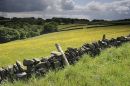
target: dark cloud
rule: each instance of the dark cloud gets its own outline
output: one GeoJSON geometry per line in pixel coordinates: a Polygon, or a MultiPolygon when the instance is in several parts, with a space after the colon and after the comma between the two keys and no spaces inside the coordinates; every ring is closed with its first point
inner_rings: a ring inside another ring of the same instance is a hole
{"type": "Polygon", "coordinates": [[[74,8],[74,4],[73,0],[0,0],[0,12],[25,12],[38,11],[42,11],[48,9],[46,8],[56,9],[57,6],[61,7],[57,9],[68,10],[72,10],[74,8]]]}
{"type": "Polygon", "coordinates": [[[72,0],[61,0],[61,8],[64,10],[73,10],[74,8],[74,1],[72,0]]]}
{"type": "Polygon", "coordinates": [[[46,1],[42,0],[0,0],[0,11],[3,12],[20,12],[35,11],[39,11],[43,10],[47,8],[47,4],[46,1]]]}
{"type": "MultiPolygon", "coordinates": [[[[130,0],[110,0],[109,2],[106,0],[88,0],[88,2],[87,3],[83,5],[75,2],[75,0],[0,0],[0,12],[6,12],[8,14],[9,18],[10,16],[23,17],[36,16],[34,17],[42,16],[43,18],[60,17],[70,17],[81,18],[98,19],[117,19],[130,18],[130,0]]],[[[85,0],[79,0],[79,2],[83,2],[85,0]]],[[[5,14],[0,14],[3,15],[5,14]]]]}

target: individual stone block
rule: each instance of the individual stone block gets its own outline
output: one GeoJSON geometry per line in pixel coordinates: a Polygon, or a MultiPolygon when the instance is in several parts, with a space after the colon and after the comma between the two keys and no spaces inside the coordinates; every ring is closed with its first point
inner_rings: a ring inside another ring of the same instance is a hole
{"type": "Polygon", "coordinates": [[[130,37],[125,37],[127,41],[130,41],[130,37]]]}
{"type": "Polygon", "coordinates": [[[24,72],[25,70],[21,62],[20,61],[16,61],[16,64],[19,70],[19,72],[24,72]]]}
{"type": "Polygon", "coordinates": [[[44,57],[39,61],[43,62],[47,62],[49,60],[46,58],[50,58],[48,57],[44,57]]]}
{"type": "Polygon", "coordinates": [[[17,65],[15,64],[14,63],[13,68],[14,73],[17,73],[19,70],[17,65]]]}
{"type": "Polygon", "coordinates": [[[4,72],[3,74],[4,70],[3,68],[0,68],[0,80],[2,81],[4,77],[4,72]]]}
{"type": "Polygon", "coordinates": [[[61,68],[62,67],[60,62],[59,61],[55,61],[54,64],[54,68],[57,69],[61,68]]]}
{"type": "Polygon", "coordinates": [[[16,75],[17,79],[22,79],[27,78],[27,73],[25,72],[21,72],[23,73],[17,73],[16,75]]]}
{"type": "Polygon", "coordinates": [[[49,69],[47,68],[49,68],[47,63],[45,62],[40,62],[42,63],[38,63],[35,67],[35,72],[38,74],[45,74],[49,69]]]}
{"type": "Polygon", "coordinates": [[[52,54],[50,55],[57,56],[61,56],[63,54],[60,52],[54,51],[50,53],[52,54]]]}
{"type": "Polygon", "coordinates": [[[2,79],[2,80],[6,79],[7,75],[7,73],[5,69],[4,68],[0,68],[0,75],[2,79]]]}
{"type": "Polygon", "coordinates": [[[37,68],[36,75],[39,76],[46,74],[48,70],[44,68],[39,68],[38,70],[37,68]]]}
{"type": "Polygon", "coordinates": [[[38,58],[34,58],[33,61],[34,61],[34,65],[38,64],[40,61],[40,59],[38,58]]]}
{"type": "Polygon", "coordinates": [[[12,75],[14,74],[13,66],[11,65],[10,64],[7,68],[8,72],[12,75]]]}
{"type": "Polygon", "coordinates": [[[34,60],[32,60],[24,59],[23,64],[25,66],[32,66],[34,64],[34,60]]]}
{"type": "Polygon", "coordinates": [[[37,68],[46,68],[47,67],[45,62],[42,62],[38,64],[34,67],[37,68]]]}

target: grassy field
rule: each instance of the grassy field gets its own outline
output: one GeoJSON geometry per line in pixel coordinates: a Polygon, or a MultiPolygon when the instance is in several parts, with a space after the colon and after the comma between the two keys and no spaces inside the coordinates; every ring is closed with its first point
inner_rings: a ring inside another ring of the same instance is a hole
{"type": "Polygon", "coordinates": [[[66,25],[59,25],[58,28],[59,31],[64,31],[71,30],[80,29],[87,28],[89,26],[86,24],[70,24],[66,25]]]}
{"type": "Polygon", "coordinates": [[[0,66],[5,66],[10,64],[14,64],[16,60],[23,60],[25,58],[29,58],[44,57],[50,55],[50,52],[56,50],[54,45],[56,44],[54,43],[60,43],[64,50],[68,47],[78,47],[82,45],[82,44],[87,42],[88,43],[101,39],[103,34],[106,34],[107,38],[118,37],[116,36],[126,35],[130,34],[130,25],[125,25],[121,26],[115,26],[96,28],[87,29],[87,28],[76,30],[66,31],[53,33],[47,34],[40,36],[28,39],[15,41],[3,44],[0,44],[0,66]]]}
{"type": "Polygon", "coordinates": [[[130,50],[130,43],[128,43],[118,48],[111,48],[106,50],[101,53],[101,55],[94,58],[87,56],[83,56],[83,57],[77,64],[56,72],[51,72],[46,75],[46,77],[38,79],[34,78],[33,78],[26,82],[22,81],[19,81],[13,84],[9,83],[4,84],[1,86],[130,86],[130,50]]]}
{"type": "Polygon", "coordinates": [[[66,25],[62,24],[64,25],[59,25],[58,28],[59,31],[65,31],[79,29],[89,28],[98,27],[102,27],[105,26],[103,27],[107,26],[111,26],[109,25],[94,25],[80,24],[64,24],[66,25]]]}

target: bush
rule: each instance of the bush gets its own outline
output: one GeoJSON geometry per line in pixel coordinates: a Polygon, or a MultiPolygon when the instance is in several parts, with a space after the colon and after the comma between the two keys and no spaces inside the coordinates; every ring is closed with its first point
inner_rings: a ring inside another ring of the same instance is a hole
{"type": "Polygon", "coordinates": [[[41,34],[38,32],[30,31],[30,37],[40,36],[39,35],[41,34]]]}
{"type": "Polygon", "coordinates": [[[43,33],[55,32],[58,31],[57,24],[58,23],[52,22],[48,23],[47,22],[44,26],[44,29],[43,33]]]}
{"type": "Polygon", "coordinates": [[[2,27],[0,29],[0,43],[8,42],[14,40],[16,40],[20,38],[20,35],[18,31],[14,29],[10,28],[2,27]]]}
{"type": "Polygon", "coordinates": [[[21,30],[18,30],[20,35],[20,39],[26,39],[27,37],[27,32],[25,30],[19,29],[21,30]]]}

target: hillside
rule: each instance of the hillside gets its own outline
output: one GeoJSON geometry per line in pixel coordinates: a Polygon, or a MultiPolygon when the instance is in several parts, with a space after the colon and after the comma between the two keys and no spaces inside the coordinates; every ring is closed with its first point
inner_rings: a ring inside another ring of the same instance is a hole
{"type": "Polygon", "coordinates": [[[36,79],[37,78],[32,78],[32,79],[26,82],[22,81],[19,81],[15,83],[11,84],[12,83],[7,83],[2,86],[129,86],[130,84],[130,72],[129,74],[130,68],[130,50],[129,52],[130,44],[128,43],[118,48],[111,48],[106,50],[102,52],[100,56],[96,56],[96,58],[94,58],[87,56],[83,56],[83,57],[77,64],[64,69],[65,70],[62,70],[54,72],[50,72],[50,73],[45,76],[47,77],[36,79]]]}
{"type": "Polygon", "coordinates": [[[120,26],[113,26],[96,28],[96,27],[90,29],[86,28],[78,30],[68,31],[59,32],[47,34],[40,36],[23,40],[20,40],[7,43],[3,44],[0,44],[0,66],[6,66],[6,65],[15,63],[16,60],[23,60],[25,58],[29,58],[42,57],[47,56],[51,53],[50,52],[55,50],[55,48],[54,44],[56,43],[60,43],[62,46],[64,50],[68,47],[78,47],[82,45],[82,44],[86,42],[88,43],[99,40],[101,39],[103,34],[106,34],[107,38],[118,37],[116,36],[126,35],[130,34],[130,32],[129,25],[124,25],[120,26]]]}

